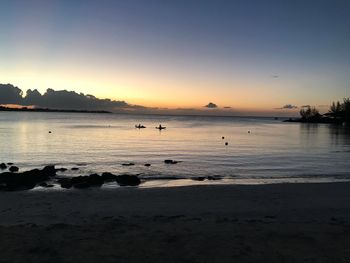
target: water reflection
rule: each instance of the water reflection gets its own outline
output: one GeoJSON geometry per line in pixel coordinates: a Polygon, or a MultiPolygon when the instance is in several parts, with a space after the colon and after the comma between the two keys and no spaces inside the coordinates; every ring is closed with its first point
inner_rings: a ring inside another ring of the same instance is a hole
{"type": "Polygon", "coordinates": [[[329,125],[330,136],[333,144],[336,144],[346,146],[350,146],[350,126],[340,125],[329,125]]]}
{"type": "Polygon", "coordinates": [[[329,124],[302,123],[300,123],[300,131],[301,141],[310,147],[314,146],[318,146],[326,144],[327,145],[333,145],[350,146],[350,126],[329,124]]]}
{"type": "Polygon", "coordinates": [[[174,177],[189,178],[199,176],[208,176],[219,175],[225,178],[235,179],[270,178],[292,178],[309,176],[346,175],[350,169],[350,127],[321,124],[310,124],[288,123],[261,118],[224,118],[188,116],[142,116],[79,114],[44,113],[0,114],[0,162],[16,162],[22,169],[38,167],[52,163],[65,167],[72,167],[79,163],[87,163],[79,170],[82,174],[107,172],[140,174],[148,178],[174,177]],[[171,166],[164,164],[165,158],[184,162],[171,166]],[[168,127],[162,134],[154,128],[161,123],[168,127]],[[135,129],[135,123],[142,123],[149,128],[141,130],[135,129]],[[133,162],[136,166],[126,167],[120,164],[133,162]],[[151,167],[145,167],[144,163],[151,163],[151,167]],[[228,140],[228,146],[223,145],[228,140]]]}

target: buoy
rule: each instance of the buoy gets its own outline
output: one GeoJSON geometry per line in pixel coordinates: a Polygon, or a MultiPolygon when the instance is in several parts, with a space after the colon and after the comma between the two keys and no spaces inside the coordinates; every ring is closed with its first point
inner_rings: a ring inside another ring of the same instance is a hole
{"type": "Polygon", "coordinates": [[[222,138],[223,139],[225,139],[224,135],[222,138]]]}
{"type": "Polygon", "coordinates": [[[50,130],[49,133],[52,133],[50,130]]]}
{"type": "Polygon", "coordinates": [[[226,147],[228,144],[228,142],[225,142],[226,147]]]}

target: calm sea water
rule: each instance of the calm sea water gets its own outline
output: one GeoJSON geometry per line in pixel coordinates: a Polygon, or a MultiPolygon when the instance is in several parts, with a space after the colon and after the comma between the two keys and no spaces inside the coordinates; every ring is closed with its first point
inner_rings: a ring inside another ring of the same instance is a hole
{"type": "MultiPolygon", "coordinates": [[[[137,174],[146,179],[187,178],[202,176],[219,176],[224,178],[223,182],[242,183],[252,183],[308,181],[329,181],[350,179],[350,132],[349,128],[324,124],[311,124],[287,123],[271,118],[168,116],[143,116],[108,114],[39,113],[0,112],[0,162],[13,162],[23,170],[41,167],[48,164],[54,164],[58,167],[70,168],[79,166],[79,172],[67,171],[65,175],[75,175],[106,172],[137,174]],[[173,165],[163,164],[165,159],[171,159],[183,162],[173,165]],[[167,129],[161,132],[153,127],[163,124],[167,129]],[[146,129],[135,129],[135,124],[145,124],[146,129]],[[122,166],[122,163],[134,162],[134,166],[122,166]],[[150,163],[152,167],[145,167],[144,163],[150,163]]],[[[157,186],[170,184],[164,179],[163,183],[153,184],[157,186]]]]}

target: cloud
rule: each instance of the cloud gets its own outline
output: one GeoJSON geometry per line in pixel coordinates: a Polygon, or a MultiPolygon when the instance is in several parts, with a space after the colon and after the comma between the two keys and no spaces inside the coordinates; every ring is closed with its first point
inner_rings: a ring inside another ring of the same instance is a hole
{"type": "Polygon", "coordinates": [[[224,109],[230,109],[233,108],[229,106],[225,106],[224,109]]]}
{"type": "Polygon", "coordinates": [[[210,108],[217,108],[218,107],[215,103],[209,102],[208,104],[203,107],[210,108]]]}
{"type": "Polygon", "coordinates": [[[309,108],[311,106],[309,105],[302,105],[301,108],[309,108]]]}
{"type": "Polygon", "coordinates": [[[37,90],[28,90],[25,96],[23,96],[23,92],[18,88],[10,84],[0,84],[0,104],[6,104],[33,105],[42,108],[60,109],[81,110],[103,110],[114,111],[123,109],[124,110],[136,110],[146,108],[138,105],[131,105],[123,101],[119,101],[107,99],[99,99],[92,95],[86,95],[82,93],[77,93],[73,91],[62,90],[56,91],[52,89],[48,89],[43,95],[37,90]]]}
{"type": "Polygon", "coordinates": [[[11,84],[0,84],[0,104],[21,104],[23,99],[22,97],[23,93],[19,88],[14,86],[11,84]]]}
{"type": "Polygon", "coordinates": [[[293,109],[297,109],[298,107],[294,105],[290,104],[287,104],[279,108],[274,108],[277,109],[287,109],[288,110],[293,109]]]}

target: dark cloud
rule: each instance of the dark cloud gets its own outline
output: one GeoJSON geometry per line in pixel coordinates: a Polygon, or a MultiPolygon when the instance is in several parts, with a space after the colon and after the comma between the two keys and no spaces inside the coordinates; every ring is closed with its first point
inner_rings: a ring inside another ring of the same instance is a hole
{"type": "Polygon", "coordinates": [[[286,110],[293,109],[297,109],[298,107],[294,105],[290,104],[287,104],[279,108],[275,108],[278,109],[288,109],[286,110]]]}
{"type": "Polygon", "coordinates": [[[230,109],[233,108],[229,106],[225,106],[224,109],[230,109]]]}
{"type": "Polygon", "coordinates": [[[11,84],[0,84],[0,104],[21,104],[23,99],[22,97],[23,93],[19,88],[14,86],[11,84]]]}
{"type": "Polygon", "coordinates": [[[208,104],[203,107],[210,108],[217,108],[218,107],[215,103],[209,102],[208,104]]]}
{"type": "Polygon", "coordinates": [[[99,99],[92,95],[86,95],[82,93],[77,93],[73,91],[62,90],[56,91],[52,89],[49,89],[43,94],[36,90],[28,90],[25,96],[23,98],[23,92],[18,88],[10,84],[0,84],[0,104],[9,104],[32,105],[43,108],[60,109],[83,110],[107,110],[112,111],[124,109],[129,110],[134,110],[143,109],[143,106],[129,104],[124,101],[118,101],[107,99],[99,99]]]}
{"type": "Polygon", "coordinates": [[[55,91],[51,89],[48,89],[45,94],[43,94],[39,101],[37,101],[35,105],[40,107],[44,107],[66,109],[74,109],[97,110],[112,110],[116,108],[126,107],[130,106],[126,102],[122,101],[113,101],[109,99],[99,99],[91,95],[85,95],[82,93],[77,93],[73,91],[69,91],[65,90],[55,91]]]}

